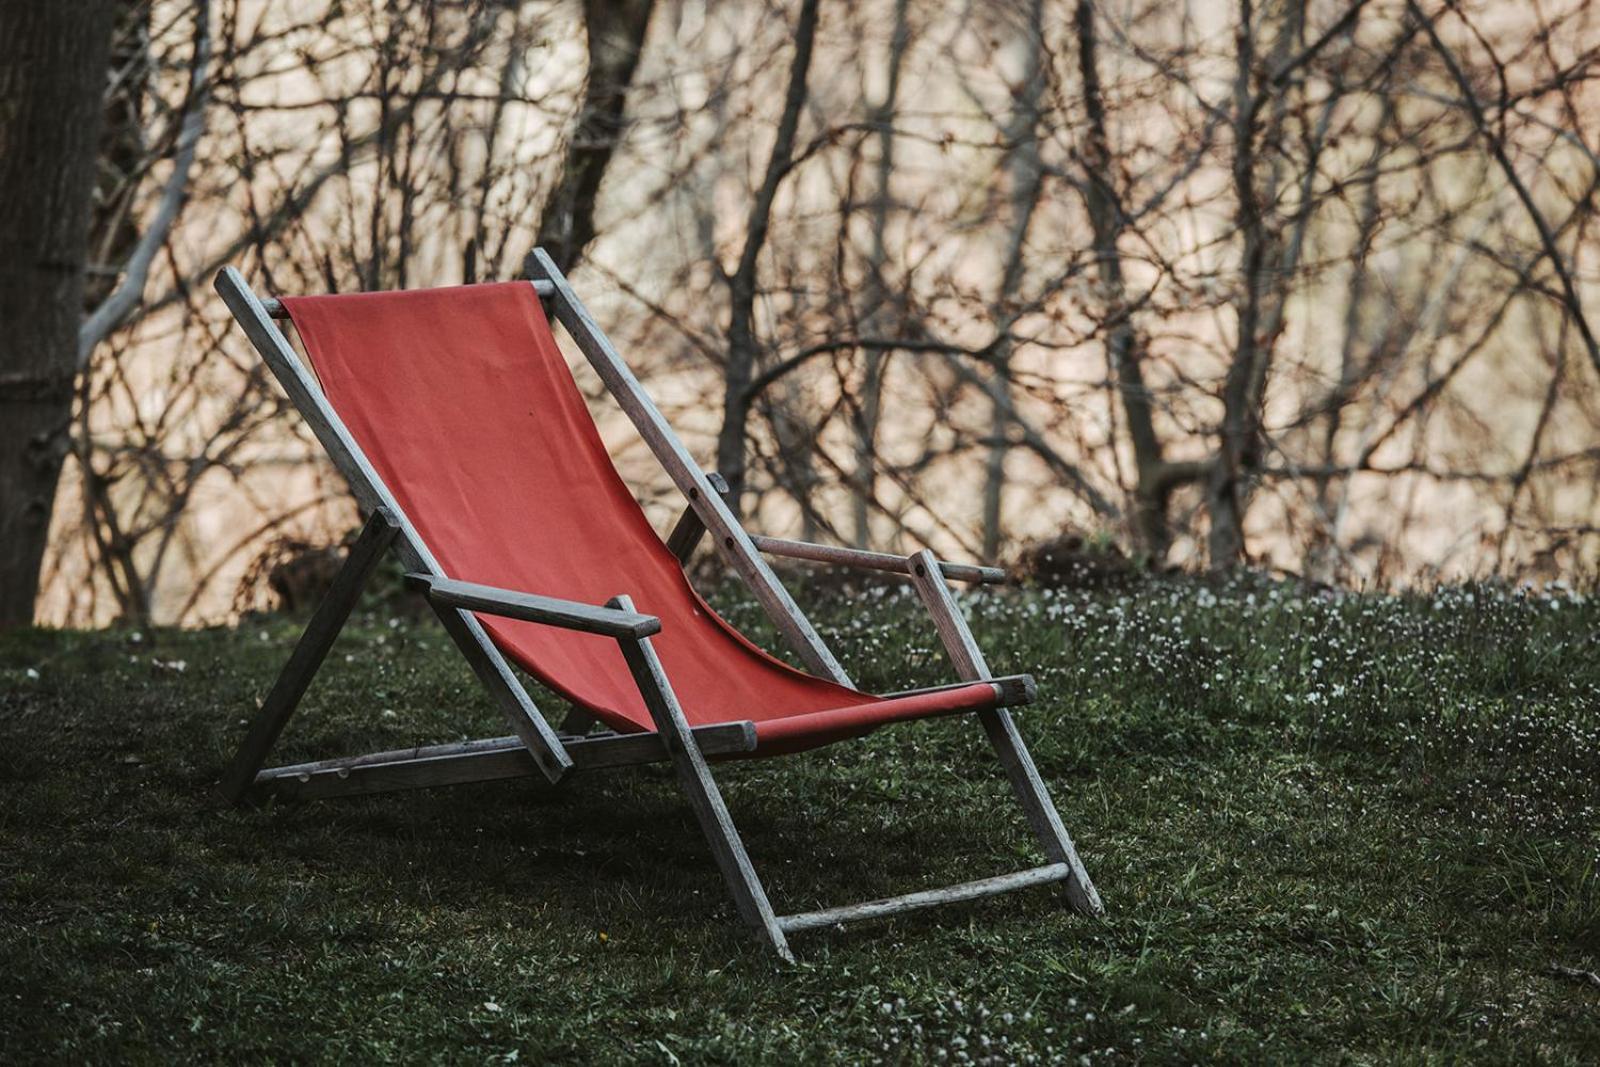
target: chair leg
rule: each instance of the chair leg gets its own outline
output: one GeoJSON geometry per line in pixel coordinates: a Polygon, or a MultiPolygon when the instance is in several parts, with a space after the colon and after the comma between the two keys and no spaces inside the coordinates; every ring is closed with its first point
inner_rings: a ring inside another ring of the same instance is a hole
{"type": "Polygon", "coordinates": [[[1105,912],[1100,897],[1080,859],[1071,837],[1067,831],[1009,711],[1005,709],[992,709],[980,714],[980,721],[1006,772],[1015,793],[1043,850],[1052,862],[1068,864],[1072,874],[1063,885],[1069,902],[1078,912],[1095,917],[1105,912]]]}
{"type": "MultiPolygon", "coordinates": [[[[620,647],[671,758],[680,781],[743,918],[757,932],[758,937],[788,963],[795,959],[730,815],[648,638],[619,640],[620,647]]],[[[607,605],[633,611],[633,604],[627,596],[614,597],[607,605]]]]}
{"type": "Polygon", "coordinates": [[[561,742],[532,701],[500,651],[492,642],[478,619],[469,611],[433,604],[434,613],[473,671],[506,718],[512,730],[523,742],[534,761],[550,784],[556,784],[572,767],[572,762],[561,742]]]}
{"type": "MultiPolygon", "coordinates": [[[[1064,887],[1069,901],[1076,910],[1089,915],[1102,915],[1104,908],[1008,710],[999,708],[980,713],[980,721],[1007,774],[1016,795],[1044,851],[1053,862],[1066,863],[1072,872],[1064,887]]],[[[934,555],[925,549],[909,557],[914,586],[929,611],[959,677],[973,682],[993,677],[981,651],[952,596],[934,555]]]]}
{"type": "Polygon", "coordinates": [[[231,805],[240,803],[348,618],[375,566],[400,529],[386,510],[379,508],[371,514],[328,591],[314,613],[290,657],[253,720],[245,738],[219,782],[219,792],[231,805]]]}

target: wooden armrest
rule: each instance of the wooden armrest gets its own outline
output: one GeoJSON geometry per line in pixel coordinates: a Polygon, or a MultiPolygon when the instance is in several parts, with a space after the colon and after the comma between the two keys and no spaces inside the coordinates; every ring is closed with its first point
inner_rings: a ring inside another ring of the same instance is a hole
{"type": "MultiPolygon", "coordinates": [[[[891,554],[762,536],[752,534],[751,541],[758,550],[769,555],[829,564],[844,565],[906,575],[912,574],[908,558],[891,554]]],[[[681,563],[686,564],[705,532],[705,528],[692,506],[685,509],[666,541],[667,547],[681,563]]],[[[938,561],[941,571],[947,579],[985,584],[1003,584],[1008,578],[1001,568],[938,561]]],[[[728,485],[719,473],[709,471],[706,476],[713,490],[726,496],[728,485]]]]}
{"type": "Polygon", "coordinates": [[[662,630],[661,621],[656,617],[622,609],[593,605],[418,573],[407,573],[406,580],[409,585],[422,589],[430,601],[437,605],[487,613],[505,618],[545,624],[617,638],[644,638],[662,630]]]}
{"type": "MultiPolygon", "coordinates": [[[[771,555],[822,563],[844,565],[906,575],[911,574],[911,566],[906,556],[762,536],[752,536],[751,540],[760,551],[771,555]]],[[[947,579],[985,584],[1000,584],[1006,581],[1006,572],[1000,568],[941,561],[938,566],[947,579]]]]}

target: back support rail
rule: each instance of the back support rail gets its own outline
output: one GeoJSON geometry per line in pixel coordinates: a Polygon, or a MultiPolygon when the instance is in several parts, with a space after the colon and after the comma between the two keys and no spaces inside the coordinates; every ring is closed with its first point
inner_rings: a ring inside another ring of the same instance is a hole
{"type": "MultiPolygon", "coordinates": [[[[276,298],[263,298],[261,302],[266,314],[274,319],[283,319],[288,317],[288,313],[281,301],[276,298]]],[[[532,281],[536,294],[542,299],[548,298],[554,294],[554,287],[548,281],[532,281]]]]}
{"type": "Polygon", "coordinates": [[[812,673],[853,688],[848,675],[768,565],[740,523],[615,348],[611,344],[548,255],[537,248],[525,262],[525,273],[536,281],[547,281],[556,287],[551,308],[669,476],[713,536],[719,553],[745,582],[774,625],[812,673]]]}
{"type": "MultiPolygon", "coordinates": [[[[236,268],[226,267],[214,283],[226,305],[314,433],[368,515],[383,509],[400,528],[393,546],[407,570],[445,578],[442,569],[386,485],[257,296],[236,268]]],[[[450,635],[547,778],[555,783],[572,767],[571,759],[473,613],[452,607],[436,610],[450,635]]]]}

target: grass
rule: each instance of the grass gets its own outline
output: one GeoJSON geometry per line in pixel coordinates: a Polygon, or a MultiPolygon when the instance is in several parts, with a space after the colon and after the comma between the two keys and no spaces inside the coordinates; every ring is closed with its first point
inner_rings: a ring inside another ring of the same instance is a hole
{"type": "MultiPolygon", "coordinates": [[[[1414,597],[1339,596],[1243,577],[1222,585],[1154,578],[1122,591],[994,594],[967,602],[996,670],[1036,672],[1043,699],[1019,719],[1110,910],[1101,923],[1072,916],[1049,889],[796,940],[798,967],[777,965],[743,933],[671,774],[659,767],[579,780],[553,795],[522,782],[238,812],[213,807],[208,789],[298,628],[280,617],[204,632],[15,632],[0,642],[0,1061],[332,1060],[1029,1063],[1252,1061],[1584,1063],[1600,1057],[1600,990],[1551,970],[1600,965],[1600,598],[1473,587],[1414,597]]],[[[779,910],[793,911],[989,874],[1037,862],[1023,823],[972,722],[909,724],[800,758],[724,768],[724,790],[779,910]]],[[[347,630],[280,751],[290,760],[501,730],[437,628],[378,603],[347,630]]],[[[893,590],[862,599],[820,594],[813,615],[865,686],[892,688],[949,677],[913,597],[893,590]]],[[[729,613],[760,632],[748,604],[729,613]]]]}

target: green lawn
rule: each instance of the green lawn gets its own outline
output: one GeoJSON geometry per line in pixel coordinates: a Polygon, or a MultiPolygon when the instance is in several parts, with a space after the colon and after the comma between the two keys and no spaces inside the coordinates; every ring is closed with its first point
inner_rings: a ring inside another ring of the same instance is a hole
{"type": "MultiPolygon", "coordinates": [[[[286,618],[203,632],[21,632],[0,637],[0,1061],[338,1059],[710,1062],[1094,1063],[1131,1061],[1594,1062],[1600,1055],[1600,990],[1551,968],[1600,969],[1600,598],[1467,588],[1416,598],[1333,596],[1245,577],[1223,586],[1166,578],[1106,592],[1000,593],[969,601],[995,670],[1035,672],[1042,699],[1018,718],[1109,909],[1103,922],[1075,917],[1048,888],[849,930],[796,936],[799,966],[780,965],[743,932],[669,770],[655,767],[578,779],[554,794],[519,782],[249,811],[218,810],[209,789],[298,627],[286,618]]],[[[1026,827],[972,721],[906,724],[804,757],[723,767],[724,791],[778,909],[791,912],[1036,864],[1026,827]]],[[[381,600],[342,639],[279,751],[290,760],[503,731],[438,629],[381,600]]],[[[897,688],[951,677],[912,595],[893,588],[865,598],[819,593],[813,616],[864,686],[897,688]]],[[[730,612],[755,630],[748,605],[730,612]]]]}

